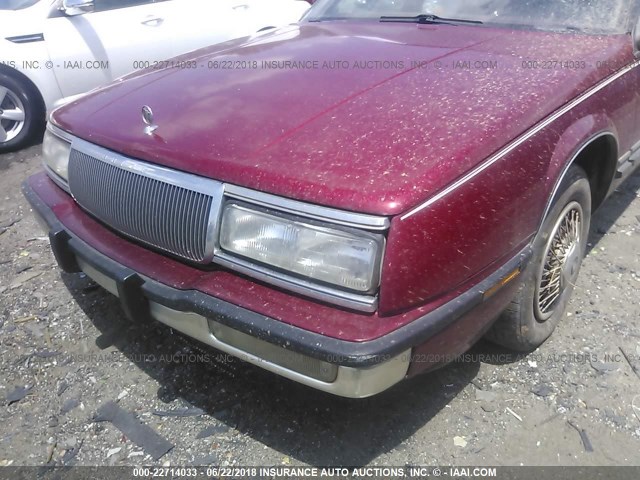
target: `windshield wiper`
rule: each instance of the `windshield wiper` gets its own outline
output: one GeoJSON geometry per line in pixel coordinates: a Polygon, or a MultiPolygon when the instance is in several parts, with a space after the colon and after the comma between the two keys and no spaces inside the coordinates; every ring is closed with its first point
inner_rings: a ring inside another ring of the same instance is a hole
{"type": "Polygon", "coordinates": [[[462,23],[463,24],[472,24],[481,25],[483,22],[475,20],[460,19],[440,17],[432,14],[421,14],[414,16],[384,16],[380,17],[380,22],[397,22],[425,24],[447,24],[454,25],[462,23]]]}

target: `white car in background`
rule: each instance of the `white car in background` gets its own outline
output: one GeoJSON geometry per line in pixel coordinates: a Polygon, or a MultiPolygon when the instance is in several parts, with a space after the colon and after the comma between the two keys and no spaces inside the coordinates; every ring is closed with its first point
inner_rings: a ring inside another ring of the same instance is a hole
{"type": "Polygon", "coordinates": [[[136,69],[162,66],[162,60],[205,46],[253,34],[263,29],[297,22],[311,5],[304,0],[0,0],[0,152],[11,151],[22,147],[41,131],[47,111],[63,102],[136,69]]]}

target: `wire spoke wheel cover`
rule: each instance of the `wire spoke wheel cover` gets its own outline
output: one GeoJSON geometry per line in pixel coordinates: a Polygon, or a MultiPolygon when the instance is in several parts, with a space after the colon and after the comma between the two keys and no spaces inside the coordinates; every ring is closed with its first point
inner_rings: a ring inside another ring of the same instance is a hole
{"type": "Polygon", "coordinates": [[[552,333],[563,317],[575,285],[586,248],[591,216],[591,186],[585,171],[578,165],[570,165],[561,180],[549,201],[548,209],[532,242],[532,258],[526,268],[518,290],[487,334],[487,338],[512,350],[530,352],[542,344],[552,333]]]}
{"type": "Polygon", "coordinates": [[[547,241],[542,259],[542,264],[539,269],[534,300],[534,308],[536,319],[543,322],[550,318],[567,288],[573,285],[577,277],[582,258],[582,231],[584,218],[583,209],[578,202],[573,201],[566,206],[559,216],[547,241]]]}

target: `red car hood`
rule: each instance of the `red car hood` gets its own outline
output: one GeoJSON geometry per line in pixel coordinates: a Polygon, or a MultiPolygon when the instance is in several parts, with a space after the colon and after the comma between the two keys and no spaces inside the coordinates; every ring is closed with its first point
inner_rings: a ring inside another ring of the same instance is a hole
{"type": "Polygon", "coordinates": [[[401,213],[429,197],[575,95],[613,71],[600,65],[605,58],[620,63],[631,56],[630,40],[624,36],[593,36],[461,26],[371,23],[326,22],[289,27],[261,36],[194,52],[180,59],[197,61],[197,68],[171,68],[132,75],[129,79],[100,90],[56,111],[53,121],[80,137],[133,157],[279,195],[350,210],[387,215],[401,213]],[[523,60],[547,60],[559,58],[586,62],[576,68],[523,68],[523,60]],[[141,107],[149,104],[159,127],[153,136],[144,134],[141,107]]]}

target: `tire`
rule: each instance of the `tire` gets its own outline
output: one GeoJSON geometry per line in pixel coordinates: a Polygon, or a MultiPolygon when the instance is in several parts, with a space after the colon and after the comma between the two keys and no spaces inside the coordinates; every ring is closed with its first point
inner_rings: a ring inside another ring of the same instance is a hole
{"type": "Polygon", "coordinates": [[[562,318],[571,295],[586,249],[591,213],[591,191],[589,182],[583,169],[573,164],[567,172],[553,200],[551,208],[540,230],[533,243],[533,256],[524,273],[522,285],[514,298],[486,335],[487,339],[510,349],[518,351],[529,352],[541,345],[552,333],[562,318]]]}
{"type": "Polygon", "coordinates": [[[0,153],[10,152],[24,147],[41,131],[44,125],[44,109],[39,95],[34,87],[19,80],[15,77],[0,71],[0,153]]]}

